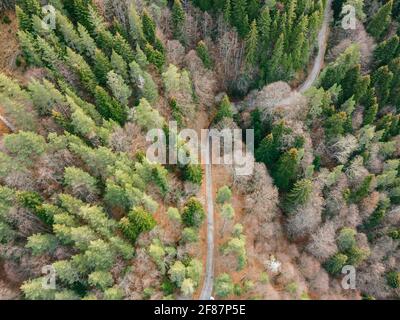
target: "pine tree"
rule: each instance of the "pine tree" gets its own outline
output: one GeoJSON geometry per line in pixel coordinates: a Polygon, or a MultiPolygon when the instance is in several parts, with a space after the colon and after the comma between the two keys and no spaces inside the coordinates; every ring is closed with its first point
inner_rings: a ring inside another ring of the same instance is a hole
{"type": "Polygon", "coordinates": [[[297,178],[299,161],[299,150],[293,148],[288,151],[282,155],[278,161],[276,169],[273,175],[275,183],[281,190],[286,191],[288,190],[296,179],[297,178]]]}
{"type": "Polygon", "coordinates": [[[85,27],[79,23],[77,28],[80,38],[80,53],[85,55],[85,56],[89,58],[93,58],[95,54],[96,49],[97,49],[95,41],[93,39],[85,27]]]}
{"type": "Polygon", "coordinates": [[[260,7],[260,1],[258,0],[248,0],[247,5],[247,11],[250,21],[252,21],[256,19],[258,15],[260,7]]]}
{"type": "Polygon", "coordinates": [[[268,56],[268,52],[270,51],[271,27],[272,21],[270,13],[270,10],[268,6],[265,6],[261,12],[257,25],[258,25],[259,34],[260,46],[263,53],[262,57],[265,57],[261,60],[265,62],[266,57],[269,57],[268,56]]]}
{"type": "Polygon", "coordinates": [[[249,30],[249,23],[248,19],[247,10],[246,0],[232,0],[232,21],[237,29],[240,36],[243,38],[246,36],[249,30]]]}
{"type": "Polygon", "coordinates": [[[146,55],[149,62],[153,64],[157,67],[160,72],[165,63],[165,57],[161,52],[157,50],[152,46],[148,43],[147,43],[144,51],[146,55]]]}
{"type": "Polygon", "coordinates": [[[127,112],[124,106],[120,105],[115,99],[111,98],[107,92],[101,87],[97,86],[95,90],[95,96],[97,109],[100,114],[106,119],[112,119],[116,121],[121,124],[124,124],[127,118],[127,112]]]}
{"type": "Polygon", "coordinates": [[[121,57],[122,56],[124,60],[128,63],[130,63],[135,57],[134,53],[130,45],[129,44],[121,34],[117,33],[116,34],[113,38],[113,48],[117,54],[118,53],[121,57]]]}
{"type": "Polygon", "coordinates": [[[246,63],[250,66],[254,66],[257,64],[258,42],[258,33],[256,21],[254,20],[251,25],[251,28],[249,33],[246,39],[246,56],[245,54],[246,63]]]}
{"type": "Polygon", "coordinates": [[[306,204],[310,198],[313,188],[312,182],[307,179],[303,179],[296,182],[293,187],[288,194],[286,200],[287,204],[290,209],[294,209],[298,206],[306,204]]]}
{"type": "Polygon", "coordinates": [[[35,40],[32,35],[28,32],[25,32],[21,30],[19,30],[17,34],[18,36],[19,43],[24,54],[25,59],[28,65],[38,66],[38,67],[42,66],[42,63],[40,58],[36,51],[35,46],[35,40]]]}
{"type": "Polygon", "coordinates": [[[379,66],[385,65],[389,63],[395,56],[398,50],[399,44],[399,38],[396,34],[389,39],[382,42],[377,46],[374,52],[374,55],[375,63],[379,66]]]}
{"type": "Polygon", "coordinates": [[[392,80],[394,75],[393,74],[389,69],[388,66],[382,66],[377,70],[373,73],[372,80],[373,85],[374,85],[379,102],[380,106],[384,106],[389,98],[392,80]]]}
{"type": "Polygon", "coordinates": [[[231,0],[226,0],[223,12],[223,17],[225,22],[227,23],[231,23],[232,19],[232,13],[231,0]]]}
{"type": "Polygon", "coordinates": [[[214,122],[217,123],[226,117],[227,118],[232,118],[233,116],[232,106],[229,99],[227,95],[226,94],[223,98],[222,102],[221,102],[218,110],[216,115],[214,119],[214,122]]]}
{"type": "Polygon", "coordinates": [[[391,92],[390,96],[389,101],[399,109],[400,107],[400,58],[395,58],[390,62],[389,67],[390,70],[393,74],[392,84],[391,88],[391,92]]]}
{"type": "Polygon", "coordinates": [[[82,52],[81,47],[81,43],[80,38],[74,27],[74,26],[70,20],[65,16],[60,13],[57,13],[57,28],[60,33],[61,33],[65,43],[68,46],[75,51],[80,52],[82,52]]]}
{"type": "Polygon", "coordinates": [[[99,49],[96,49],[94,59],[94,65],[93,70],[99,83],[99,84],[104,85],[103,86],[107,84],[107,75],[113,68],[109,60],[105,54],[99,49]]]}
{"type": "Polygon", "coordinates": [[[185,14],[181,2],[181,0],[174,0],[173,6],[172,9],[172,30],[174,38],[179,40],[182,42],[184,42],[183,36],[184,32],[185,14]]]}
{"type": "Polygon", "coordinates": [[[112,70],[107,75],[107,82],[108,86],[113,94],[114,97],[123,105],[128,105],[129,99],[132,93],[132,90],[125,83],[123,78],[112,70]]]}
{"type": "Polygon", "coordinates": [[[279,79],[282,71],[282,60],[284,53],[284,37],[283,32],[279,37],[278,41],[275,45],[272,56],[270,61],[270,65],[268,73],[267,78],[270,81],[274,81],[279,79]]]}
{"type": "Polygon", "coordinates": [[[144,35],[147,41],[152,45],[154,45],[156,37],[155,32],[156,27],[155,23],[147,11],[148,10],[144,10],[142,14],[142,26],[144,35]]]}
{"type": "Polygon", "coordinates": [[[202,61],[204,65],[207,69],[212,69],[213,65],[208,49],[204,41],[200,41],[197,46],[196,49],[197,54],[202,61]]]}
{"type": "Polygon", "coordinates": [[[80,54],[78,54],[69,48],[67,48],[67,57],[68,61],[67,61],[69,65],[79,77],[82,83],[86,89],[90,92],[94,92],[97,85],[97,81],[96,77],[90,67],[80,54]]]}
{"type": "Polygon", "coordinates": [[[378,40],[381,39],[384,34],[387,30],[391,22],[391,15],[393,4],[393,0],[389,0],[386,4],[381,7],[378,11],[372,18],[367,27],[367,30],[372,36],[378,40]]]}
{"type": "Polygon", "coordinates": [[[32,22],[28,14],[24,12],[24,10],[20,8],[17,4],[16,7],[16,15],[18,20],[19,28],[20,30],[29,32],[32,31],[32,22]]]}
{"type": "Polygon", "coordinates": [[[129,33],[132,40],[138,44],[143,42],[144,38],[144,36],[142,24],[141,19],[138,13],[137,12],[136,7],[134,2],[131,2],[128,15],[129,23],[129,33]]]}
{"type": "Polygon", "coordinates": [[[136,48],[135,60],[139,65],[140,67],[144,69],[149,63],[145,54],[138,44],[137,43],[136,48]]]}
{"type": "Polygon", "coordinates": [[[129,80],[128,73],[128,67],[126,62],[123,58],[123,57],[113,50],[112,52],[111,59],[111,64],[115,72],[119,74],[125,81],[128,81],[129,80]]]}

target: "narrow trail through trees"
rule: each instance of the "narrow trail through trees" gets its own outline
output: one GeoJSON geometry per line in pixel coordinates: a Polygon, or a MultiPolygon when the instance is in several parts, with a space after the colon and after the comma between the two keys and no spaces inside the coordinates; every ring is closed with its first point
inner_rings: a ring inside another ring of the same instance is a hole
{"type": "MultiPolygon", "coordinates": [[[[207,213],[207,248],[206,269],[203,285],[199,299],[202,300],[208,300],[212,299],[212,295],[214,283],[214,257],[215,253],[214,232],[214,208],[212,184],[212,173],[211,154],[210,137],[208,137],[207,142],[206,150],[208,150],[206,168],[206,191],[207,213]]],[[[303,92],[309,89],[315,82],[319,75],[324,63],[329,31],[329,26],[331,18],[331,10],[332,0],[327,0],[326,7],[324,13],[324,20],[318,36],[318,54],[314,62],[312,70],[302,85],[297,88],[297,91],[303,92]]]]}

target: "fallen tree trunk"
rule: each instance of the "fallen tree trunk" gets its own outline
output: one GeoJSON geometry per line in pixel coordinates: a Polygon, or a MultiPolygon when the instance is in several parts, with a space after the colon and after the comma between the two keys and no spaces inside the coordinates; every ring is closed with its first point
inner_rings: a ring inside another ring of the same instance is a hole
{"type": "Polygon", "coordinates": [[[0,116],[0,121],[4,123],[4,124],[11,132],[15,132],[17,131],[15,127],[4,117],[1,114],[0,116]]]}

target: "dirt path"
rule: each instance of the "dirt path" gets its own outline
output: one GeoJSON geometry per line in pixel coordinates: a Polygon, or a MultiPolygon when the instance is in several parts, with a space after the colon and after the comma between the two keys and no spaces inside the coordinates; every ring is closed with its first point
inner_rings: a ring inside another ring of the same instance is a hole
{"type": "Polygon", "coordinates": [[[206,274],[204,280],[203,287],[199,299],[202,300],[210,300],[212,293],[213,289],[214,275],[214,208],[212,184],[213,184],[212,177],[212,165],[210,159],[210,155],[211,151],[210,146],[210,141],[211,137],[209,136],[207,140],[206,150],[208,150],[206,157],[206,188],[207,210],[207,249],[206,270],[206,274]]]}
{"type": "Polygon", "coordinates": [[[305,81],[303,83],[298,89],[299,92],[303,92],[309,89],[314,83],[318,77],[322,68],[324,64],[326,50],[327,48],[327,44],[329,33],[329,26],[331,18],[331,10],[332,0],[328,0],[326,6],[324,13],[324,19],[322,27],[318,35],[318,54],[314,62],[312,70],[305,81]]]}
{"type": "MultiPolygon", "coordinates": [[[[210,163],[210,136],[207,140],[207,150],[209,150],[207,157],[208,160],[206,166],[206,188],[207,210],[207,249],[206,272],[201,293],[199,299],[202,300],[208,300],[213,299],[212,295],[214,282],[214,246],[215,248],[214,239],[214,206],[212,188],[212,166],[210,163]]],[[[304,92],[312,86],[318,77],[323,66],[325,57],[329,32],[329,27],[331,16],[331,8],[332,0],[328,0],[327,3],[324,14],[324,21],[318,36],[318,54],[316,58],[311,72],[303,84],[298,89],[299,92],[304,92]]]]}

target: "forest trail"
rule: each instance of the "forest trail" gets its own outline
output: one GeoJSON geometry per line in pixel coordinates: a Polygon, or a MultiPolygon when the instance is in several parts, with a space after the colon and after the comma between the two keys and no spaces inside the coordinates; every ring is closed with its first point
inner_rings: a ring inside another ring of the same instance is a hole
{"type": "Polygon", "coordinates": [[[332,0],[328,0],[327,3],[324,14],[324,20],[320,31],[318,35],[318,54],[314,62],[312,70],[306,79],[300,87],[299,85],[298,91],[302,93],[310,88],[314,83],[318,77],[322,68],[324,64],[328,38],[329,34],[329,26],[331,18],[331,10],[332,0]]]}
{"type": "MultiPolygon", "coordinates": [[[[202,300],[209,300],[213,299],[212,295],[214,283],[214,246],[215,248],[214,239],[214,215],[212,183],[212,165],[210,162],[211,155],[210,142],[210,136],[207,140],[207,150],[209,151],[207,155],[206,174],[206,188],[207,210],[207,249],[206,272],[204,279],[203,285],[199,299],[202,300]]],[[[329,34],[329,26],[331,18],[331,10],[332,0],[327,0],[327,4],[324,13],[324,20],[320,31],[318,35],[318,54],[314,62],[313,67],[311,72],[301,86],[297,87],[299,92],[303,92],[309,89],[314,83],[318,77],[325,61],[325,55],[327,47],[327,43],[329,34]]]]}
{"type": "Polygon", "coordinates": [[[206,269],[206,273],[204,279],[203,287],[199,299],[202,300],[210,300],[212,295],[214,279],[214,209],[212,183],[212,171],[211,156],[210,141],[211,137],[209,136],[207,140],[206,150],[208,151],[206,154],[206,182],[207,216],[207,248],[206,269]]]}

